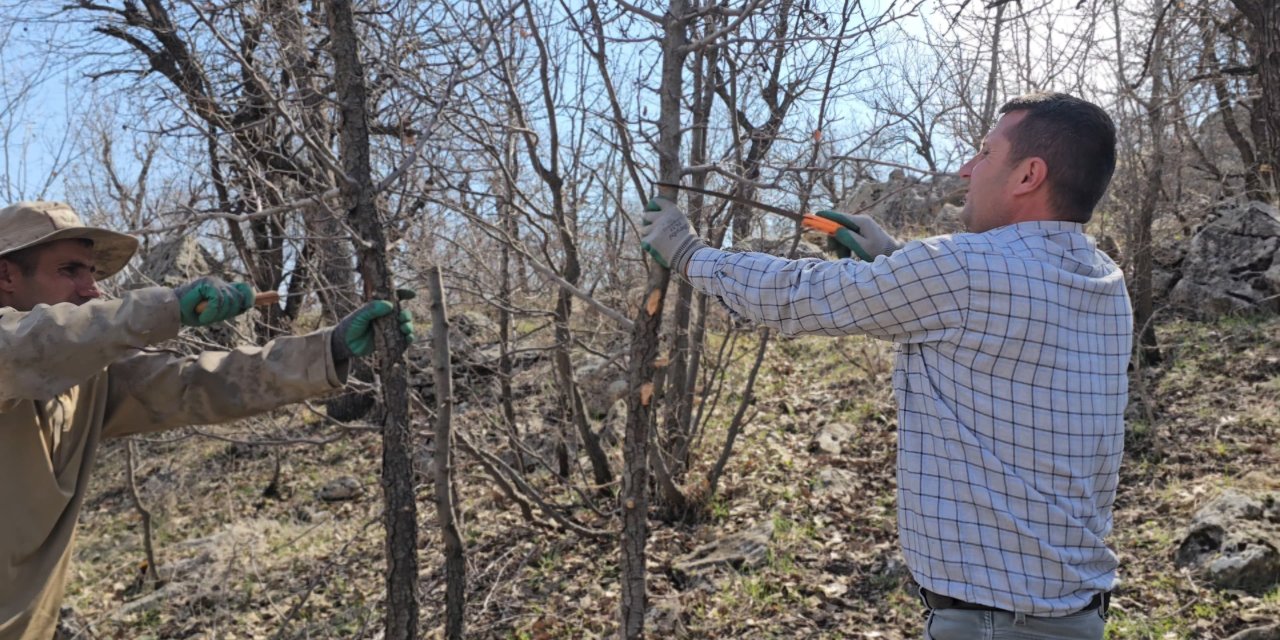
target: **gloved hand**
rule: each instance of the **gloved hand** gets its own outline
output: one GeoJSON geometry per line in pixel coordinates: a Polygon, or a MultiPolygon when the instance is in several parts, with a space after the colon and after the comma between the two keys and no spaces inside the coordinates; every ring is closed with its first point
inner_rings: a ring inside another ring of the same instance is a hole
{"type": "Polygon", "coordinates": [[[850,258],[853,254],[865,261],[873,261],[878,255],[889,255],[903,245],[887,233],[868,215],[854,215],[827,210],[817,212],[813,215],[836,222],[844,227],[833,236],[828,236],[828,246],[842,258],[850,258]]]}
{"type": "MultiPolygon", "coordinates": [[[[355,356],[363,357],[372,353],[375,345],[373,327],[373,321],[391,314],[395,307],[391,302],[384,300],[373,300],[347,315],[336,326],[332,336],[332,351],[335,361],[343,361],[355,356]]],[[[398,315],[398,323],[401,332],[411,344],[415,340],[411,313],[403,307],[398,315]]],[[[408,300],[417,296],[415,291],[408,289],[396,289],[397,300],[408,300]]]]}
{"type": "Polygon", "coordinates": [[[686,275],[686,266],[691,256],[700,248],[708,246],[696,236],[687,218],[672,201],[661,196],[652,199],[646,207],[642,219],[641,229],[643,233],[641,245],[659,264],[682,276],[686,275]]]}
{"type": "Polygon", "coordinates": [[[206,276],[179,286],[174,291],[179,301],[181,322],[184,326],[201,327],[232,318],[252,308],[254,303],[254,291],[248,284],[240,283],[230,284],[216,277],[206,276]],[[207,303],[203,311],[197,311],[196,307],[203,302],[207,303]]]}

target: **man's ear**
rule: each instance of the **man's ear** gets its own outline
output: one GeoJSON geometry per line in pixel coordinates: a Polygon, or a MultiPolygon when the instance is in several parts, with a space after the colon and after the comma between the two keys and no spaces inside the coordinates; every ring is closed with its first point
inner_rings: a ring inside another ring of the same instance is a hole
{"type": "Polygon", "coordinates": [[[1041,157],[1031,156],[1019,162],[1012,175],[1015,182],[1012,188],[1012,195],[1027,195],[1046,185],[1048,167],[1046,162],[1041,157]]]}
{"type": "Polygon", "coordinates": [[[0,257],[0,293],[7,294],[12,294],[16,289],[15,276],[18,271],[17,265],[3,257],[0,257]]]}

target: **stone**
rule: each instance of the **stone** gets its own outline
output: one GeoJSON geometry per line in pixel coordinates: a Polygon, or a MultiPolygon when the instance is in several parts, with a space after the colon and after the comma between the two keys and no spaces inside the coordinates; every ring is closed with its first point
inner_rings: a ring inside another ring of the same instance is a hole
{"type": "Polygon", "coordinates": [[[602,420],[597,433],[603,446],[607,448],[612,448],[621,446],[628,413],[627,400],[621,398],[614,402],[607,414],[602,420]]]}
{"type": "Polygon", "coordinates": [[[740,571],[748,571],[761,567],[767,561],[769,546],[774,534],[773,520],[770,518],[746,530],[726,536],[698,547],[692,551],[675,559],[672,563],[673,574],[679,583],[688,586],[707,577],[718,570],[728,568],[740,571]]]}
{"type": "Polygon", "coordinates": [[[328,482],[319,489],[316,494],[319,499],[326,502],[335,502],[353,500],[362,496],[363,490],[358,480],[350,476],[342,476],[328,482]]]}
{"type": "Polygon", "coordinates": [[[423,444],[419,444],[415,449],[413,465],[415,484],[422,485],[433,484],[435,479],[435,453],[434,446],[423,444]]]}
{"type": "MultiPolygon", "coordinates": [[[[176,287],[204,276],[213,276],[229,281],[240,281],[244,279],[227,273],[224,265],[199,243],[195,234],[183,234],[162,239],[142,249],[136,276],[128,282],[127,287],[134,288],[153,286],[176,287]]],[[[196,335],[209,342],[224,346],[232,346],[254,341],[253,313],[246,313],[227,321],[193,330],[196,335]]]]}
{"type": "Polygon", "coordinates": [[[963,226],[959,218],[967,188],[967,182],[961,178],[938,176],[930,180],[924,180],[895,169],[884,182],[873,178],[863,180],[852,194],[841,199],[836,209],[845,212],[870,216],[893,235],[902,230],[926,225],[942,233],[961,231],[963,226]]]}
{"type": "Polygon", "coordinates": [[[687,637],[688,631],[683,620],[683,609],[678,596],[668,596],[666,597],[654,597],[648,605],[645,615],[644,627],[647,636],[657,638],[672,638],[687,637]]]}
{"type": "Polygon", "coordinates": [[[1280,312],[1280,216],[1275,207],[1259,202],[1253,202],[1241,207],[1224,208],[1196,233],[1180,266],[1181,277],[1173,286],[1168,298],[1174,305],[1198,317],[1214,317],[1231,312],[1280,312]]]}
{"type": "Polygon", "coordinates": [[[97,629],[71,606],[63,605],[60,610],[60,616],[53,640],[91,640],[96,637],[98,633],[97,629]]]}
{"type": "Polygon", "coordinates": [[[829,259],[821,247],[803,239],[797,244],[793,257],[789,253],[792,242],[791,238],[772,239],[768,238],[750,238],[734,244],[731,250],[735,252],[757,252],[782,257],[792,257],[796,259],[808,258],[829,259]]]}
{"type": "Polygon", "coordinates": [[[605,417],[617,400],[624,398],[629,387],[625,365],[626,357],[619,355],[606,359],[594,355],[576,368],[575,376],[583,402],[589,417],[597,420],[605,417]]]}
{"type": "Polygon", "coordinates": [[[200,245],[195,234],[183,234],[162,239],[144,249],[141,256],[142,260],[138,270],[141,277],[135,279],[132,286],[158,286],[175,287],[193,279],[210,275],[219,275],[222,271],[222,265],[214,258],[210,252],[200,245]]]}
{"type": "Polygon", "coordinates": [[[832,455],[839,455],[842,451],[842,445],[854,436],[855,430],[853,426],[845,423],[828,423],[821,428],[811,444],[811,451],[832,455]]]}
{"type": "Polygon", "coordinates": [[[833,495],[851,495],[856,487],[857,474],[845,469],[829,467],[822,469],[819,473],[818,481],[815,487],[815,494],[820,496],[833,495]]]}
{"type": "Polygon", "coordinates": [[[1220,589],[1239,590],[1259,595],[1280,584],[1280,511],[1276,510],[1280,494],[1264,492],[1254,495],[1228,489],[1197,512],[1175,553],[1175,566],[1191,568],[1202,578],[1220,589]]]}
{"type": "Polygon", "coordinates": [[[1276,623],[1263,626],[1254,627],[1240,631],[1231,636],[1226,640],[1280,640],[1280,623],[1276,623]]]}

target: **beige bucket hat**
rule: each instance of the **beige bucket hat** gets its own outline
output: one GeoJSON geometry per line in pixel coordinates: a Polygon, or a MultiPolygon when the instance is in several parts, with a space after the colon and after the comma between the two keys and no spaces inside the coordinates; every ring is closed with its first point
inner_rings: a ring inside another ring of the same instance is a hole
{"type": "Polygon", "coordinates": [[[17,203],[0,210],[0,256],[38,245],[62,239],[87,239],[92,241],[96,263],[95,278],[99,280],[106,278],[120,271],[137,251],[140,242],[134,237],[109,230],[84,226],[75,211],[66,203],[51,201],[29,201],[17,203]]]}

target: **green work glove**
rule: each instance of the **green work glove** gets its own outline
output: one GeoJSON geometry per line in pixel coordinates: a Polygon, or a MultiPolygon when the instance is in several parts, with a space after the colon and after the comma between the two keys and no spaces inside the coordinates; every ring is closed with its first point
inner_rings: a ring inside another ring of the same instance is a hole
{"type": "Polygon", "coordinates": [[[181,325],[192,327],[202,327],[232,318],[252,308],[254,303],[254,291],[248,284],[240,283],[230,284],[216,277],[208,276],[184,284],[174,289],[179,302],[181,325]],[[200,303],[205,303],[204,309],[196,311],[200,303]]]}
{"type": "MultiPolygon", "coordinates": [[[[395,308],[391,302],[384,300],[373,300],[347,315],[337,325],[332,335],[332,350],[335,361],[343,361],[355,356],[363,357],[372,353],[375,345],[374,338],[373,321],[392,314],[395,308]]],[[[411,313],[406,309],[401,309],[398,315],[398,323],[401,332],[410,344],[415,340],[411,313]]],[[[397,300],[408,300],[417,296],[415,291],[408,289],[396,289],[397,300]]]]}
{"type": "Polygon", "coordinates": [[[672,201],[664,197],[659,196],[652,199],[646,207],[642,217],[642,240],[641,245],[659,264],[684,277],[688,261],[697,250],[708,245],[696,236],[687,218],[672,201]]]}
{"type": "Polygon", "coordinates": [[[882,229],[869,215],[854,215],[828,210],[815,212],[816,216],[836,222],[842,226],[835,235],[828,237],[828,247],[833,250],[842,258],[849,258],[855,255],[861,260],[872,261],[878,256],[891,254],[903,245],[882,229]]]}

